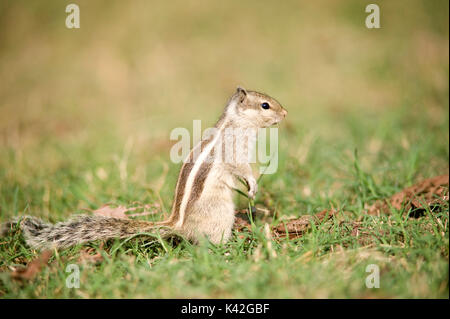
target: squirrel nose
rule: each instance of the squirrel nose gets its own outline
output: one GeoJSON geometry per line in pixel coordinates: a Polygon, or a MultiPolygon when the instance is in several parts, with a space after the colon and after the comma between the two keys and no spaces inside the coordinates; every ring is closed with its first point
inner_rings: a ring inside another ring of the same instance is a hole
{"type": "Polygon", "coordinates": [[[287,114],[288,113],[286,109],[284,109],[283,108],[282,113],[285,118],[287,114]]]}

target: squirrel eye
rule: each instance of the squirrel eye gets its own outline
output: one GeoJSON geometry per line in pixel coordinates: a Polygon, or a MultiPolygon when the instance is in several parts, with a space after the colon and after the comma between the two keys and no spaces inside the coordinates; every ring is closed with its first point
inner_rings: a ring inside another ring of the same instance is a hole
{"type": "Polygon", "coordinates": [[[265,102],[261,104],[261,107],[264,109],[269,109],[270,107],[270,105],[266,102],[265,102]]]}

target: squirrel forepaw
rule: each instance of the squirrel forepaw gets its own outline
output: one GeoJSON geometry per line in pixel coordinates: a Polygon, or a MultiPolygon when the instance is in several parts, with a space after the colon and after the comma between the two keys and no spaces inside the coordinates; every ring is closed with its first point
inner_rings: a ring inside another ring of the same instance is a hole
{"type": "Polygon", "coordinates": [[[252,178],[249,178],[247,182],[248,182],[249,192],[248,190],[248,195],[250,199],[254,199],[256,194],[258,190],[258,185],[255,179],[256,178],[250,177],[252,178]]]}

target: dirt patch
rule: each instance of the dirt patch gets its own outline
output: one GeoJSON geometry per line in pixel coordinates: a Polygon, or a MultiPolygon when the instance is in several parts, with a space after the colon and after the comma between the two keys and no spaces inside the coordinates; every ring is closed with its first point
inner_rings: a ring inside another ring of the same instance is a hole
{"type": "Polygon", "coordinates": [[[328,210],[326,209],[314,215],[304,215],[296,219],[290,220],[283,223],[272,229],[275,238],[280,238],[289,237],[289,239],[293,239],[301,237],[311,226],[313,223],[318,224],[324,222],[332,217],[338,213],[334,210],[328,210]]]}
{"type": "MultiPolygon", "coordinates": [[[[274,238],[282,238],[289,237],[289,239],[293,239],[301,237],[311,226],[314,222],[316,224],[324,222],[329,219],[338,213],[334,210],[326,210],[326,209],[314,215],[304,215],[297,218],[288,220],[283,222],[275,227],[271,227],[271,233],[274,238]]],[[[243,232],[246,228],[251,231],[251,225],[246,213],[247,209],[242,211],[237,211],[235,220],[234,229],[239,232],[243,232]]]]}
{"type": "Polygon", "coordinates": [[[387,199],[380,200],[376,202],[368,208],[367,213],[371,215],[390,214],[392,208],[399,210],[403,208],[405,212],[409,212],[410,217],[422,217],[428,207],[432,212],[438,207],[448,204],[449,196],[448,197],[449,183],[449,175],[447,174],[424,180],[410,187],[406,188],[387,199]]]}

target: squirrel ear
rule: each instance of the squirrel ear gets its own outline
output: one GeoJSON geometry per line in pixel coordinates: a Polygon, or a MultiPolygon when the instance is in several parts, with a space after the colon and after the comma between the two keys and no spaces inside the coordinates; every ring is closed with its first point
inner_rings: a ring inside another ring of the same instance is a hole
{"type": "Polygon", "coordinates": [[[240,93],[245,94],[243,95],[247,95],[247,92],[243,87],[239,86],[237,88],[237,92],[240,93]]]}
{"type": "Polygon", "coordinates": [[[239,86],[238,85],[236,92],[237,96],[239,97],[239,101],[242,102],[244,101],[247,95],[247,91],[243,88],[239,86]]]}

